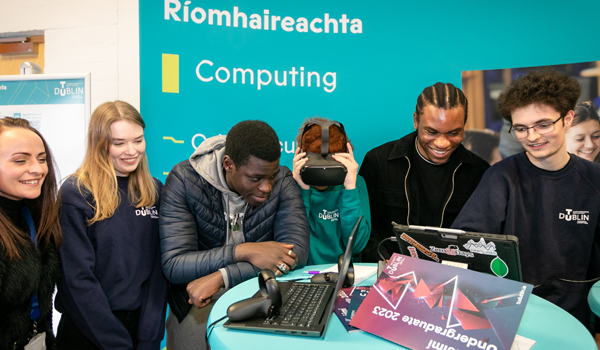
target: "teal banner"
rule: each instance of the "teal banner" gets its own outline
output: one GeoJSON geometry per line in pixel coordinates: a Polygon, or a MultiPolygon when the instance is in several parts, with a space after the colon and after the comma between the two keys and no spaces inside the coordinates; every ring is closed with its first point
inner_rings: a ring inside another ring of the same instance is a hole
{"type": "Polygon", "coordinates": [[[462,1],[307,1],[157,0],[140,2],[141,112],[147,124],[147,150],[153,175],[162,180],[175,164],[187,158],[204,139],[227,132],[237,122],[248,119],[262,119],[274,127],[281,142],[283,165],[291,166],[298,128],[304,119],[318,115],[343,122],[355,149],[356,160],[360,163],[367,151],[386,142],[400,138],[413,130],[412,119],[417,97],[425,87],[438,82],[448,82],[461,86],[461,71],[559,64],[600,60],[597,25],[600,1],[578,1],[556,4],[550,2],[509,0],[500,2],[462,1]]]}
{"type": "Polygon", "coordinates": [[[0,81],[0,106],[17,105],[38,105],[61,104],[85,104],[85,88],[84,79],[65,79],[63,80],[28,80],[0,81]]]}

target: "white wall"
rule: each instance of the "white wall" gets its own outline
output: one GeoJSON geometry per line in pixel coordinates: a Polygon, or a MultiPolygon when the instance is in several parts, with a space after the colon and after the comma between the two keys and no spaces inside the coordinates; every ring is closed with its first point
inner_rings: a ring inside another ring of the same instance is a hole
{"type": "Polygon", "coordinates": [[[92,111],[101,103],[118,99],[128,102],[139,109],[140,105],[139,64],[139,0],[30,0],[26,1],[0,0],[0,33],[34,30],[45,30],[45,54],[44,73],[55,74],[91,72],[92,82],[91,94],[92,98],[92,111]]]}

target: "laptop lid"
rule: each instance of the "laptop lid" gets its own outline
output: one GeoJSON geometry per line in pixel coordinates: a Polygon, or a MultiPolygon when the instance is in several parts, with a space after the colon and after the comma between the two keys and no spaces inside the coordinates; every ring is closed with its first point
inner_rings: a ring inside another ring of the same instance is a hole
{"type": "Polygon", "coordinates": [[[469,232],[461,230],[433,227],[410,225],[394,225],[393,229],[401,253],[412,257],[429,260],[450,265],[465,264],[469,269],[517,281],[522,281],[522,277],[518,245],[518,240],[516,236],[469,232]]]}
{"type": "Polygon", "coordinates": [[[337,283],[329,303],[329,307],[325,314],[325,321],[324,323],[325,327],[321,336],[323,339],[327,330],[329,321],[332,316],[334,312],[335,306],[335,300],[339,292],[343,286],[348,269],[352,258],[354,241],[359,225],[362,220],[363,216],[360,216],[357,221],[350,236],[344,256],[342,264],[340,270],[338,271],[339,275],[337,283]]]}

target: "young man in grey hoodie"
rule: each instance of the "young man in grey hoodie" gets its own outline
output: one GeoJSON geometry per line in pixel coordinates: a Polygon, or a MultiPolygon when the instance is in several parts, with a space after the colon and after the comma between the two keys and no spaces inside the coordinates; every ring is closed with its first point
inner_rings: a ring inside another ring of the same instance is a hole
{"type": "Polygon", "coordinates": [[[302,198],[289,169],[279,165],[280,145],[276,134],[270,126],[260,121],[243,121],[234,126],[226,136],[217,136],[205,140],[188,160],[182,161],[173,168],[166,180],[161,199],[160,230],[163,272],[170,283],[169,305],[171,309],[167,323],[167,349],[203,349],[207,318],[214,302],[223,291],[257,275],[261,269],[270,269],[278,276],[306,264],[309,248],[309,227],[302,198]]]}

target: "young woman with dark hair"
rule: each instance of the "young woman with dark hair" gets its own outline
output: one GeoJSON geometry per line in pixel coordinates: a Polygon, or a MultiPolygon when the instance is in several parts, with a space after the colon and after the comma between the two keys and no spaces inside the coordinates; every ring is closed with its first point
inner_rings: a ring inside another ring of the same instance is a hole
{"type": "Polygon", "coordinates": [[[145,154],[144,123],[138,111],[124,101],[102,103],[93,113],[88,130],[87,151],[82,165],[61,187],[61,209],[60,220],[65,238],[61,253],[63,277],[59,282],[56,304],[57,310],[63,313],[57,333],[57,343],[60,349],[153,349],[158,350],[163,337],[167,294],[167,285],[161,269],[158,230],[158,208],[162,184],[150,175],[145,154]]]}
{"type": "Polygon", "coordinates": [[[60,275],[60,262],[57,249],[61,243],[61,232],[58,219],[57,188],[55,169],[51,152],[42,135],[25,120],[7,117],[0,120],[0,315],[0,349],[22,349],[37,334],[45,333],[45,344],[48,349],[53,348],[54,338],[52,327],[52,296],[56,282],[60,275]]]}

